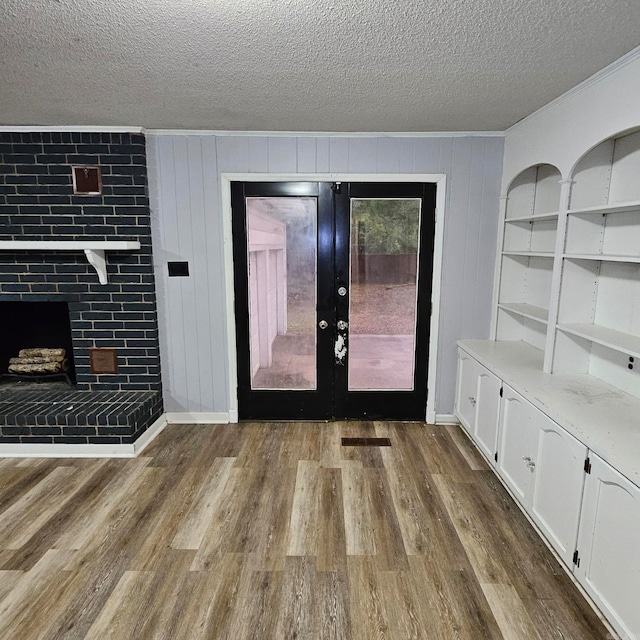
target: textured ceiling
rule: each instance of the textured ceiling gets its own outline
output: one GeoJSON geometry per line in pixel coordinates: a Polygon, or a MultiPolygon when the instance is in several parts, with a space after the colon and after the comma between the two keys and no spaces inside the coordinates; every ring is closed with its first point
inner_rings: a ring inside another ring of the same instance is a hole
{"type": "Polygon", "coordinates": [[[301,0],[0,0],[0,124],[53,125],[122,125],[152,128],[319,131],[406,131],[503,130],[640,44],[640,2],[633,0],[301,0]]]}

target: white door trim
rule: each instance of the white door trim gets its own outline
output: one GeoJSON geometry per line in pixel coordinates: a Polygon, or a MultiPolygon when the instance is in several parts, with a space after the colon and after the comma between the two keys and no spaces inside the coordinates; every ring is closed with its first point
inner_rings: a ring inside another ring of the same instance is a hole
{"type": "Polygon", "coordinates": [[[368,174],[334,173],[309,174],[261,173],[229,173],[223,172],[220,176],[220,190],[222,202],[225,298],[227,310],[227,351],[229,379],[229,417],[231,422],[238,422],[237,377],[237,360],[235,340],[234,277],[231,206],[231,181],[252,182],[285,182],[289,181],[346,182],[408,182],[437,183],[433,270],[432,277],[432,312],[430,322],[430,338],[428,370],[426,421],[433,424],[436,418],[435,407],[436,379],[438,348],[444,230],[444,217],[446,197],[446,174],[368,174]]]}

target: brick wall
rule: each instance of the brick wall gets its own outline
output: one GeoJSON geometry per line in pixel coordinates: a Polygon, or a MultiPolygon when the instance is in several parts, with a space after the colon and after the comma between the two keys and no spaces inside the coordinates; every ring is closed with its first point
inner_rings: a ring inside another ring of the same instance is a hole
{"type": "Polygon", "coordinates": [[[160,366],[144,136],[136,134],[104,133],[17,133],[0,133],[0,240],[137,240],[142,244],[139,251],[107,252],[108,285],[100,285],[95,271],[88,263],[82,251],[74,252],[29,251],[17,252],[0,251],[0,301],[66,301],[69,305],[78,390],[160,391],[160,366]],[[103,192],[100,196],[73,195],[72,165],[101,165],[103,192]],[[118,374],[91,376],[89,365],[89,347],[116,347],[118,351],[118,374]]]}

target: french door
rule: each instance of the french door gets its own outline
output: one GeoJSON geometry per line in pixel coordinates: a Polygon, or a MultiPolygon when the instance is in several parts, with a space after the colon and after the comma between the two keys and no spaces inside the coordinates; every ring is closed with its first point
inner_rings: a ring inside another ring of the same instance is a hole
{"type": "Polygon", "coordinates": [[[235,182],[231,184],[239,418],[268,420],[379,419],[425,419],[426,403],[436,184],[403,183],[235,182]]]}

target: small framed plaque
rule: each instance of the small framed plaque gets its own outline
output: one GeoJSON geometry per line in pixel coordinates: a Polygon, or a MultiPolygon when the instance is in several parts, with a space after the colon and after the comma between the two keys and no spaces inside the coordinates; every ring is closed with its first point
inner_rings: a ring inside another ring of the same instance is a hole
{"type": "Polygon", "coordinates": [[[74,194],[79,195],[100,195],[102,191],[101,170],[99,166],[74,166],[72,169],[74,194]]]}
{"type": "Polygon", "coordinates": [[[91,373],[95,375],[100,374],[117,374],[117,352],[115,348],[89,348],[91,373]]]}

